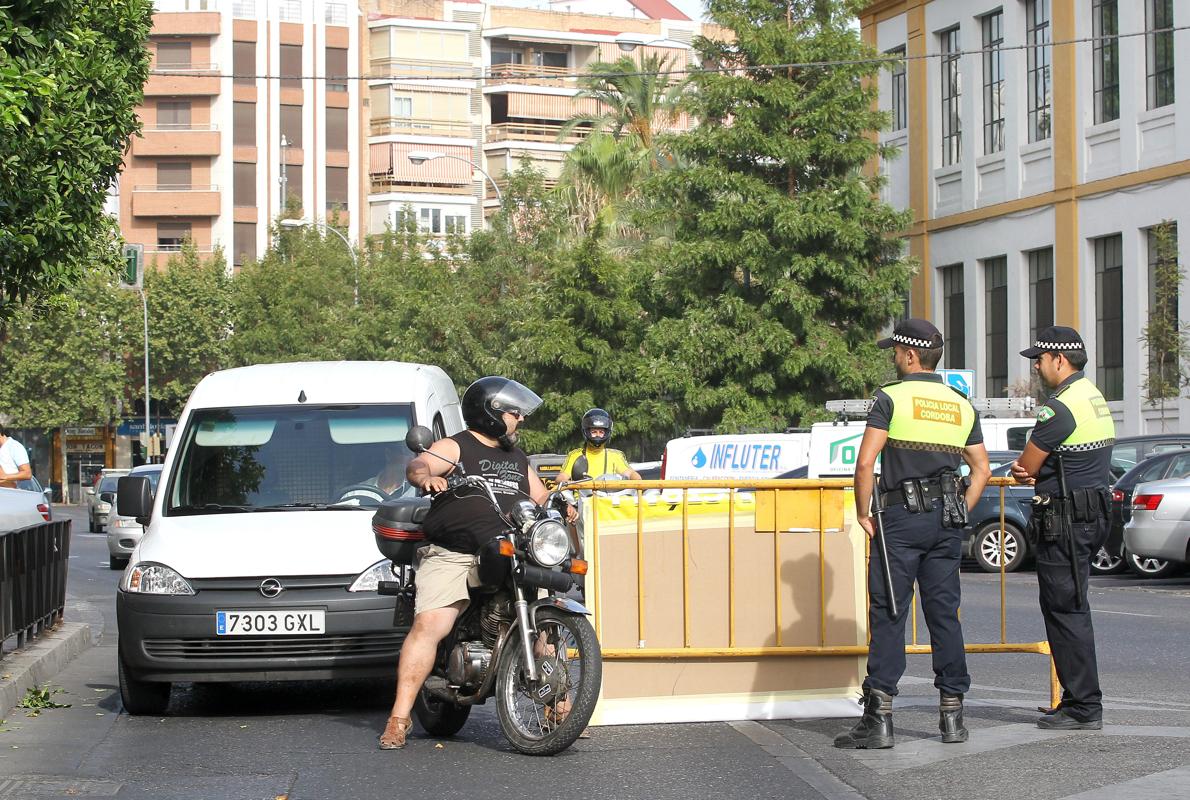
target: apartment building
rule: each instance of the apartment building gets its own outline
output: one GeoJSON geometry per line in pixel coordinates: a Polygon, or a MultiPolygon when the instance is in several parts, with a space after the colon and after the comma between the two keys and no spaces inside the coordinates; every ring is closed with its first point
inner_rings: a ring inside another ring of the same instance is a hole
{"type": "Polygon", "coordinates": [[[144,133],[133,141],[113,200],[126,241],[143,244],[150,259],[169,257],[188,237],[203,254],[220,246],[233,267],[265,251],[269,227],[283,207],[283,196],[300,206],[304,216],[319,220],[335,217],[356,240],[363,231],[363,190],[358,157],[364,143],[360,76],[362,72],[360,34],[366,25],[358,3],[339,0],[157,0],[149,45],[153,61],[140,113],[144,133]]]}
{"type": "Polygon", "coordinates": [[[527,158],[552,182],[559,176],[565,154],[579,141],[579,136],[560,137],[563,124],[577,113],[598,111],[593,101],[579,99],[578,75],[598,61],[614,61],[626,53],[637,60],[651,52],[667,57],[673,69],[685,68],[691,58],[690,44],[701,27],[665,0],[628,0],[522,4],[457,0],[380,0],[368,21],[369,114],[368,177],[369,231],[381,232],[409,210],[423,229],[434,235],[475,231],[496,206],[509,175],[527,158]]]}
{"type": "MultiPolygon", "coordinates": [[[[992,397],[1019,390],[1030,377],[1029,362],[1017,355],[1043,327],[1054,323],[1077,326],[1089,347],[1088,373],[1108,398],[1122,435],[1173,430],[1190,421],[1190,402],[1184,397],[1151,404],[1143,394],[1151,357],[1142,339],[1156,292],[1154,226],[1168,220],[1185,232],[1190,226],[1190,29],[1190,3],[1159,0],[879,0],[860,14],[863,39],[884,53],[908,56],[906,63],[880,76],[880,104],[894,120],[881,139],[900,148],[900,156],[879,165],[889,179],[885,199],[914,213],[908,249],[922,263],[907,304],[914,314],[934,319],[948,339],[945,367],[975,369],[979,395],[992,397]]],[[[1185,277],[1178,288],[1181,323],[1190,320],[1185,277]]],[[[1190,255],[1190,235],[1176,243],[1181,263],[1190,255]]]]}

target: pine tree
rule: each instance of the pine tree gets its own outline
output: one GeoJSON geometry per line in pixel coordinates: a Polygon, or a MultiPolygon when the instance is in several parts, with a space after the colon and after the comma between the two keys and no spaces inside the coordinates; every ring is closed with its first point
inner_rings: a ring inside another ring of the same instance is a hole
{"type": "Polygon", "coordinates": [[[648,364],[640,379],[657,410],[659,424],[771,429],[814,419],[829,398],[862,396],[888,374],[888,359],[873,346],[879,332],[898,311],[912,271],[896,233],[908,226],[909,217],[879,200],[882,179],[864,170],[876,157],[893,155],[876,142],[875,132],[887,123],[887,115],[875,109],[876,52],[862,43],[852,25],[856,3],[840,0],[710,0],[709,16],[736,35],[729,40],[696,39],[705,69],[694,73],[686,97],[696,128],[667,142],[678,158],[674,168],[656,173],[643,189],[650,202],[637,223],[658,238],[641,254],[653,280],[646,308],[656,319],[644,342],[648,364]],[[832,66],[782,66],[830,61],[832,66]]]}

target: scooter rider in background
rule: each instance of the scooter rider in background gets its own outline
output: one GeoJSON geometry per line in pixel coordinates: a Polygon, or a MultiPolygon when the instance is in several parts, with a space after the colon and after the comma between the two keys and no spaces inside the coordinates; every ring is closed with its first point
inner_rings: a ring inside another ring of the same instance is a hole
{"type": "Polygon", "coordinates": [[[629,466],[622,451],[608,447],[612,437],[613,422],[609,413],[600,408],[592,408],[583,415],[582,424],[583,445],[569,453],[557,477],[559,486],[568,481],[581,479],[583,474],[572,474],[576,463],[581,456],[586,458],[587,467],[585,474],[596,478],[605,475],[617,475],[630,480],[640,480],[640,475],[629,466]]]}

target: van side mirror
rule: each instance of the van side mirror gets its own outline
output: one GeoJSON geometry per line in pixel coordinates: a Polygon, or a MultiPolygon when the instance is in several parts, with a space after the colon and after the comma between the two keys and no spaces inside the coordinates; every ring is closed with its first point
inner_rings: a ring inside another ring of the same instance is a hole
{"type": "Polygon", "coordinates": [[[147,477],[137,476],[119,477],[117,493],[117,510],[120,515],[133,517],[142,525],[148,525],[153,503],[153,493],[150,481],[147,477]]]}
{"type": "Polygon", "coordinates": [[[406,446],[413,452],[419,454],[428,450],[433,443],[433,435],[431,431],[424,426],[413,426],[407,433],[405,440],[406,446]]]}

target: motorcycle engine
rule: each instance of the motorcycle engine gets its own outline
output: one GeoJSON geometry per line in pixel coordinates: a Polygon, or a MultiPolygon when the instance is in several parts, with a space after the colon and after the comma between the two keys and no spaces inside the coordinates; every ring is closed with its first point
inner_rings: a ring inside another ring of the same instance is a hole
{"type": "Polygon", "coordinates": [[[474,688],[480,685],[489,667],[492,652],[491,648],[480,642],[466,641],[456,645],[449,655],[447,666],[447,679],[451,685],[466,688],[474,688]]]}

